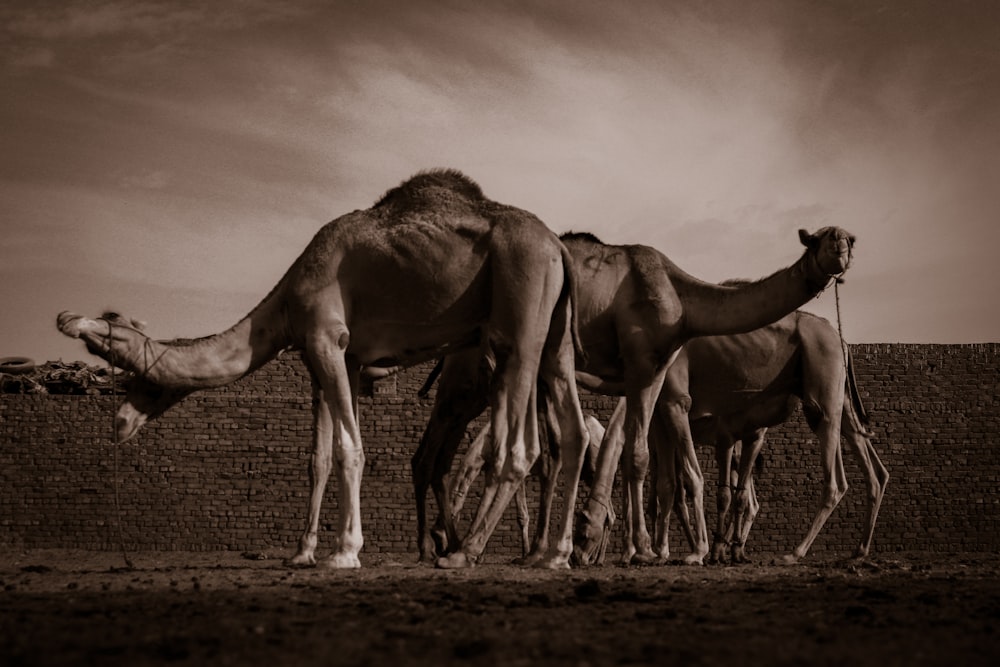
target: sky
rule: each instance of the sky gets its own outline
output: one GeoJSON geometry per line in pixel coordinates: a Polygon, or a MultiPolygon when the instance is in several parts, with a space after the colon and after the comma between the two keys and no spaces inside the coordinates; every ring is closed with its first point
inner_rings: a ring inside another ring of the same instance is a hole
{"type": "Polygon", "coordinates": [[[590,231],[610,244],[649,244],[701,279],[758,278],[791,264],[802,254],[796,230],[838,225],[857,235],[853,266],[836,294],[829,290],[804,308],[837,321],[849,342],[964,343],[1000,341],[1000,269],[1000,5],[991,1],[839,0],[458,2],[217,0],[210,3],[151,0],[61,1],[7,0],[0,11],[0,355],[98,362],[55,328],[55,316],[64,309],[95,317],[109,308],[145,322],[155,338],[197,337],[225,330],[254,308],[325,222],[372,203],[387,190],[424,168],[455,167],[477,181],[489,198],[532,211],[555,231],[590,231]]]}

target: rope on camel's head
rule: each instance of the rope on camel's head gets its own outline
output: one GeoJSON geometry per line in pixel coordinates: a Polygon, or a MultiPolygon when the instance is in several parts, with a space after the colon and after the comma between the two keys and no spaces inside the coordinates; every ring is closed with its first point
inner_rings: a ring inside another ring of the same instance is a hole
{"type": "Polygon", "coordinates": [[[119,460],[119,449],[120,443],[116,423],[115,398],[117,394],[117,385],[115,367],[112,361],[111,345],[113,341],[112,334],[112,321],[103,318],[108,325],[107,343],[109,351],[108,365],[111,378],[111,391],[112,395],[111,406],[111,426],[113,445],[113,478],[114,504],[119,542],[125,564],[128,569],[134,569],[134,565],[130,559],[125,546],[122,525],[120,497],[119,460]]]}

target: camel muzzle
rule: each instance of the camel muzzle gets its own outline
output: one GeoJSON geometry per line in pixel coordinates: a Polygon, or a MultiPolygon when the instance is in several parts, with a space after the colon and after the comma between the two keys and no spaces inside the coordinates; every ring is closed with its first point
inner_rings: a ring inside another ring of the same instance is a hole
{"type": "Polygon", "coordinates": [[[115,422],[116,435],[118,442],[124,442],[133,438],[148,419],[146,415],[138,410],[128,402],[121,405],[116,415],[115,422]]]}
{"type": "Polygon", "coordinates": [[[63,334],[73,338],[79,338],[81,333],[80,324],[84,317],[68,311],[63,311],[57,317],[57,327],[63,334]]]}

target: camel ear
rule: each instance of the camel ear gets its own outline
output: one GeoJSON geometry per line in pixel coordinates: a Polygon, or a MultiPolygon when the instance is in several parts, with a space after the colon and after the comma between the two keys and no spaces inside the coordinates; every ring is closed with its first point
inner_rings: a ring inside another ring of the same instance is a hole
{"type": "Polygon", "coordinates": [[[806,247],[811,249],[815,246],[816,237],[808,232],[804,229],[799,229],[798,231],[800,242],[806,247]]]}

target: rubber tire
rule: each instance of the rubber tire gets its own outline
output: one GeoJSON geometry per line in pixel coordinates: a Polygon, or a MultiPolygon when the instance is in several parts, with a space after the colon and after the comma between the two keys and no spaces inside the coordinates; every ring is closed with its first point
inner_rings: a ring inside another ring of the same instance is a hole
{"type": "Polygon", "coordinates": [[[5,357],[0,359],[0,373],[4,373],[12,375],[20,375],[29,373],[36,369],[36,364],[32,359],[25,357],[5,357]]]}

